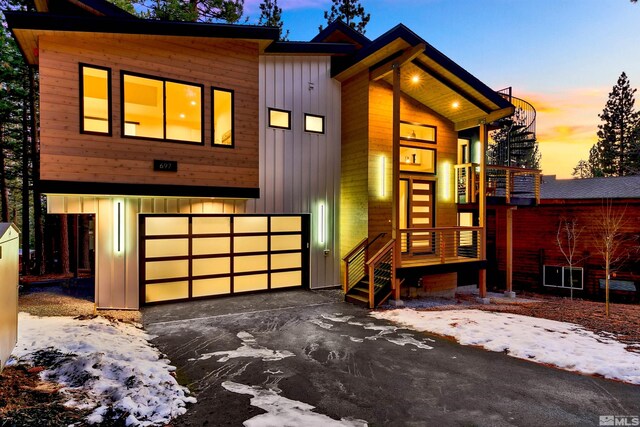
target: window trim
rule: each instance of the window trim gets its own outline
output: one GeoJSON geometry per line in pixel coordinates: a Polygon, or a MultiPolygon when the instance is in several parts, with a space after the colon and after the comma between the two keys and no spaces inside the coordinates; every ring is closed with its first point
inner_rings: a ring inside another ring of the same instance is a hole
{"type": "Polygon", "coordinates": [[[124,70],[120,70],[120,75],[121,125],[121,137],[124,138],[175,143],[195,145],[205,145],[204,94],[204,84],[200,84],[176,79],[160,77],[152,75],[128,71],[124,70]],[[125,135],[125,107],[124,80],[126,75],[160,81],[163,83],[163,138],[159,138],[140,136],[125,135]],[[201,89],[200,93],[201,111],[200,117],[201,129],[200,133],[201,141],[197,142],[172,139],[166,138],[167,131],[166,114],[167,101],[166,98],[166,83],[168,82],[197,87],[201,89]]]}
{"type": "Polygon", "coordinates": [[[584,267],[574,266],[570,269],[576,270],[580,270],[580,287],[573,287],[571,282],[568,286],[564,286],[565,281],[569,281],[569,275],[568,271],[570,267],[568,266],[555,265],[551,265],[543,264],[543,287],[549,287],[554,288],[563,289],[584,290],[584,267]],[[562,286],[547,284],[546,279],[546,267],[555,268],[562,268],[562,286]]]}
{"type": "Polygon", "coordinates": [[[404,124],[414,126],[418,126],[422,127],[431,128],[434,130],[434,136],[433,140],[428,140],[417,138],[410,138],[404,137],[400,134],[400,140],[403,141],[419,143],[437,144],[438,137],[437,126],[421,123],[403,120],[400,120],[400,124],[404,124]]]}
{"type": "Polygon", "coordinates": [[[235,148],[235,90],[231,89],[214,86],[211,86],[211,146],[213,147],[226,148],[231,149],[235,148]],[[231,94],[231,138],[232,145],[216,144],[215,141],[215,130],[214,121],[215,111],[214,94],[216,90],[218,91],[227,92],[231,94]]]}
{"type": "Polygon", "coordinates": [[[268,107],[267,125],[271,128],[278,129],[291,130],[291,129],[292,119],[291,121],[292,112],[289,110],[280,109],[276,108],[268,107]],[[271,111],[275,111],[285,113],[287,113],[288,117],[288,127],[279,126],[271,124],[271,111]]]}
{"type": "Polygon", "coordinates": [[[321,115],[314,114],[308,113],[304,113],[303,126],[304,131],[308,133],[319,134],[325,134],[326,130],[326,126],[325,123],[326,121],[325,116],[321,115]],[[322,131],[316,131],[307,129],[307,117],[311,117],[318,118],[322,119],[322,131]]]}
{"type": "Polygon", "coordinates": [[[113,134],[112,126],[113,122],[112,113],[112,95],[111,68],[85,63],[79,62],[79,123],[80,133],[83,134],[105,136],[111,137],[113,134]],[[103,132],[89,131],[84,129],[84,78],[83,69],[86,68],[91,68],[106,71],[107,75],[108,116],[107,120],[108,124],[108,132],[103,132]]]}

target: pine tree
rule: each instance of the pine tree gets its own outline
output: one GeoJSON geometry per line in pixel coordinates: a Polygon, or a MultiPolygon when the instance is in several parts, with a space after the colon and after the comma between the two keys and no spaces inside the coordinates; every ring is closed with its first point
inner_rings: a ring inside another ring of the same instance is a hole
{"type": "Polygon", "coordinates": [[[278,0],[263,0],[259,6],[261,12],[258,24],[266,26],[277,27],[279,30],[279,40],[283,41],[287,41],[289,32],[289,29],[283,34],[282,8],[278,7],[278,0]]]}
{"type": "Polygon", "coordinates": [[[244,0],[140,0],[140,5],[143,10],[139,15],[145,18],[170,21],[205,22],[215,22],[236,23],[242,18],[244,9],[244,0]]]}
{"type": "Polygon", "coordinates": [[[640,173],[640,113],[634,110],[634,95],[637,89],[632,89],[624,71],[610,93],[605,107],[599,117],[603,123],[598,126],[598,141],[591,149],[588,163],[595,176],[617,176],[634,175],[640,173]]]}
{"type": "MultiPolygon", "coordinates": [[[[361,5],[359,0],[332,0],[333,3],[329,11],[324,11],[324,19],[326,19],[328,24],[338,19],[342,20],[351,28],[364,35],[365,33],[365,28],[370,19],[370,14],[365,12],[365,8],[361,5]]],[[[322,31],[323,27],[321,25],[318,30],[322,31]]]]}

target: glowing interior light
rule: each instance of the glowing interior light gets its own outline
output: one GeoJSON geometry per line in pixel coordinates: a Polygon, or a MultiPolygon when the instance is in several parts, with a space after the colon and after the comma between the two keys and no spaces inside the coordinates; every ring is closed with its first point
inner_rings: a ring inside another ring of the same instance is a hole
{"type": "Polygon", "coordinates": [[[183,113],[182,113],[178,116],[182,119],[183,119],[187,116],[183,113]]]}
{"type": "Polygon", "coordinates": [[[197,104],[198,103],[194,100],[193,100],[189,103],[193,106],[196,106],[197,104]]]}
{"type": "Polygon", "coordinates": [[[318,237],[319,243],[324,244],[325,242],[325,234],[326,230],[325,221],[325,206],[322,202],[319,206],[319,212],[318,233],[318,237]]]}
{"type": "Polygon", "coordinates": [[[441,190],[441,196],[442,200],[446,201],[451,200],[451,187],[452,175],[451,164],[448,162],[443,162],[441,166],[441,170],[439,178],[439,182],[441,190]]]}
{"type": "Polygon", "coordinates": [[[385,198],[386,194],[386,181],[385,177],[386,167],[386,161],[384,156],[380,156],[380,196],[385,198]]]}
{"type": "Polygon", "coordinates": [[[114,228],[113,236],[114,248],[114,252],[119,253],[123,252],[124,246],[124,200],[120,199],[113,200],[114,206],[114,214],[113,218],[114,228]]]}

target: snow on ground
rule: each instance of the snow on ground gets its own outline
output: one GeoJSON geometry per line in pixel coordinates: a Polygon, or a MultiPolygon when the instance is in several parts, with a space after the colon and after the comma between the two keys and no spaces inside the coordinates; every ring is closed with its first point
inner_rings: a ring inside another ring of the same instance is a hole
{"type": "Polygon", "coordinates": [[[274,361],[281,360],[288,357],[295,356],[295,354],[286,350],[272,350],[262,346],[258,345],[254,337],[250,334],[244,331],[240,331],[237,336],[242,342],[242,346],[235,350],[220,351],[209,353],[205,353],[196,358],[187,359],[190,361],[206,360],[214,356],[224,356],[217,360],[219,362],[225,362],[233,358],[258,358],[264,361],[274,361]]]}
{"type": "Polygon", "coordinates": [[[511,356],[540,363],[550,364],[563,369],[591,375],[594,374],[634,384],[640,384],[640,354],[625,350],[625,345],[612,338],[598,335],[578,325],[550,320],[505,313],[499,313],[475,310],[433,311],[417,311],[409,309],[399,309],[371,313],[371,317],[387,320],[415,330],[453,337],[462,345],[477,345],[491,351],[505,352],[511,356]]]}
{"type": "Polygon", "coordinates": [[[195,402],[195,398],[187,396],[188,390],[180,386],[170,372],[176,370],[162,354],[148,343],[150,336],[140,329],[132,325],[118,322],[113,322],[101,317],[83,320],[78,320],[71,317],[38,317],[20,312],[19,321],[18,342],[14,350],[12,363],[44,364],[46,358],[48,368],[41,373],[42,378],[64,385],[61,391],[70,398],[65,405],[71,408],[92,410],[87,419],[88,423],[101,423],[108,414],[118,416],[124,413],[129,414],[126,420],[127,425],[164,425],[172,419],[186,412],[185,404],[195,402]]]}
{"type": "Polygon", "coordinates": [[[367,427],[366,421],[346,418],[335,420],[325,415],[313,412],[314,406],[298,401],[289,399],[279,395],[276,391],[255,386],[250,386],[230,381],[226,381],[221,384],[227,390],[235,393],[253,395],[250,401],[251,405],[262,409],[268,412],[244,421],[243,425],[247,427],[295,427],[299,426],[312,427],[367,427]]]}

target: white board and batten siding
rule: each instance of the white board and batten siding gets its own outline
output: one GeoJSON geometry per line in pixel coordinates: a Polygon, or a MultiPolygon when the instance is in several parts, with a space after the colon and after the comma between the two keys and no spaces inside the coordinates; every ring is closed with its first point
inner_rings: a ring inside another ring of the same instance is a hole
{"type": "Polygon", "coordinates": [[[95,244],[96,252],[95,303],[98,308],[139,309],[139,263],[138,240],[138,214],[165,214],[169,213],[194,214],[210,214],[217,213],[240,214],[245,213],[246,200],[223,200],[188,198],[85,196],[61,195],[48,195],[47,204],[48,214],[96,214],[96,239],[95,244]],[[114,248],[116,235],[115,230],[115,206],[118,202],[123,203],[123,241],[122,250],[118,253],[114,248]]]}
{"type": "Polygon", "coordinates": [[[340,182],[341,106],[341,92],[340,83],[331,78],[330,69],[331,61],[329,56],[261,56],[259,66],[259,93],[260,98],[259,129],[260,143],[259,147],[260,163],[259,181],[261,198],[247,201],[246,211],[253,213],[311,213],[310,281],[312,289],[340,285],[340,274],[338,210],[340,182]],[[291,111],[291,130],[272,128],[268,126],[268,108],[291,111]],[[325,134],[304,132],[304,113],[325,116],[325,134]],[[324,242],[320,241],[320,224],[321,210],[325,211],[324,242]]]}

